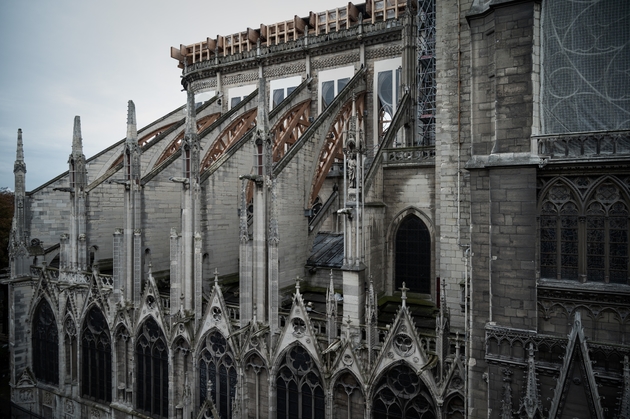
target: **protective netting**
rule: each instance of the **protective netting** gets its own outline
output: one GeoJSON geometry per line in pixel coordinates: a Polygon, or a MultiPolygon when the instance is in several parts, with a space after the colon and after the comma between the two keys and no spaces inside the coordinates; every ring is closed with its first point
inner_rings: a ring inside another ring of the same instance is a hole
{"type": "Polygon", "coordinates": [[[543,2],[542,27],[543,44],[542,67],[543,78],[542,103],[543,132],[547,134],[609,130],[630,129],[630,0],[548,0],[543,2]]]}

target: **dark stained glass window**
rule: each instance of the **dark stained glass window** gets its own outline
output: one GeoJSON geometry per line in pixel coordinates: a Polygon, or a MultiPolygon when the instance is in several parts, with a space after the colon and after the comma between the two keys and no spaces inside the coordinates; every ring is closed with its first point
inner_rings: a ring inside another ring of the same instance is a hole
{"type": "Polygon", "coordinates": [[[594,181],[588,178],[580,178],[575,181],[577,186],[574,190],[571,184],[563,181],[556,181],[543,195],[540,210],[540,274],[542,278],[587,281],[591,282],[628,283],[629,263],[628,217],[629,212],[620,187],[616,182],[604,181],[587,190],[594,181]],[[578,192],[580,188],[589,191],[584,197],[578,192]]]}
{"type": "Polygon", "coordinates": [[[381,378],[376,387],[373,400],[373,412],[375,418],[384,419],[435,419],[435,410],[433,401],[428,390],[416,372],[404,365],[397,365],[390,369],[385,376],[381,378]]]}
{"type": "Polygon", "coordinates": [[[277,419],[323,419],[325,415],[324,393],[317,368],[307,351],[302,346],[293,346],[286,354],[276,379],[277,401],[277,419]]]}
{"type": "Polygon", "coordinates": [[[211,398],[221,417],[229,418],[232,417],[232,406],[234,402],[237,378],[236,367],[229,347],[226,340],[217,330],[207,335],[205,340],[206,344],[200,355],[199,363],[200,391],[200,400],[202,404],[206,400],[208,388],[208,382],[211,382],[211,398]]]}
{"type": "Polygon", "coordinates": [[[431,290],[430,282],[431,272],[431,241],[429,232],[425,224],[416,215],[409,215],[403,220],[398,229],[395,241],[395,279],[396,289],[401,288],[404,282],[411,292],[425,293],[428,294],[431,290]]]}
{"type": "Polygon", "coordinates": [[[365,411],[365,400],[362,391],[361,386],[357,381],[352,374],[347,373],[340,377],[335,386],[333,394],[335,408],[333,412],[334,419],[350,419],[358,417],[362,417],[365,411]]]}
{"type": "Polygon", "coordinates": [[[93,398],[100,401],[108,402],[112,402],[112,387],[111,340],[107,323],[105,318],[100,309],[94,305],[89,311],[83,325],[81,342],[82,350],[82,392],[83,396],[93,398]]]}
{"type": "Polygon", "coordinates": [[[153,416],[168,417],[168,349],[165,337],[158,324],[153,318],[149,318],[144,323],[137,339],[135,352],[137,373],[136,392],[137,408],[153,416]]]}
{"type": "Polygon", "coordinates": [[[52,309],[46,300],[42,299],[35,312],[33,324],[33,337],[32,341],[33,347],[33,365],[34,373],[37,379],[49,384],[55,385],[59,385],[59,355],[58,350],[59,342],[58,331],[55,318],[52,309]]]}

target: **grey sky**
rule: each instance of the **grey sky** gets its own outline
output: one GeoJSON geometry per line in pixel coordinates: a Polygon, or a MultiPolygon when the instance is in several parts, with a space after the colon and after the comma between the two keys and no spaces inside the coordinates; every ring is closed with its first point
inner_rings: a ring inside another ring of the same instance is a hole
{"type": "Polygon", "coordinates": [[[70,153],[74,115],[80,115],[85,156],[89,157],[125,136],[127,100],[135,101],[139,129],[186,102],[179,82],[181,71],[170,57],[170,47],[198,42],[218,34],[226,35],[242,31],[248,27],[258,28],[261,23],[269,24],[291,19],[295,15],[304,17],[313,12],[328,10],[348,4],[340,0],[278,0],[265,2],[258,0],[225,1],[115,0],[102,1],[84,0],[4,0],[0,5],[0,90],[0,187],[7,186],[13,188],[13,168],[18,127],[22,129],[27,169],[27,190],[31,190],[67,170],[67,159],[70,153]]]}

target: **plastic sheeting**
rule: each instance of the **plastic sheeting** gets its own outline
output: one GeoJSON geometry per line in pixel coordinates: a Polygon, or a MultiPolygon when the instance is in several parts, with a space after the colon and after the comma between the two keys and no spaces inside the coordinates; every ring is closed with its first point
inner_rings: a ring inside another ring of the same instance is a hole
{"type": "Polygon", "coordinates": [[[543,2],[542,19],[542,72],[543,78],[542,105],[543,132],[549,134],[630,129],[630,0],[550,0],[543,2]]]}

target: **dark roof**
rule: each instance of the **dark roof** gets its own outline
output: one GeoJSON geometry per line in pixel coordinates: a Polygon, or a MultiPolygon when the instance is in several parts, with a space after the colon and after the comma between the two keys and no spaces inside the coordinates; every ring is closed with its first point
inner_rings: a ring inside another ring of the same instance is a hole
{"type": "Polygon", "coordinates": [[[311,255],[307,262],[308,266],[324,267],[337,268],[341,268],[343,263],[344,251],[344,238],[343,233],[339,233],[319,232],[314,240],[311,255]]]}

